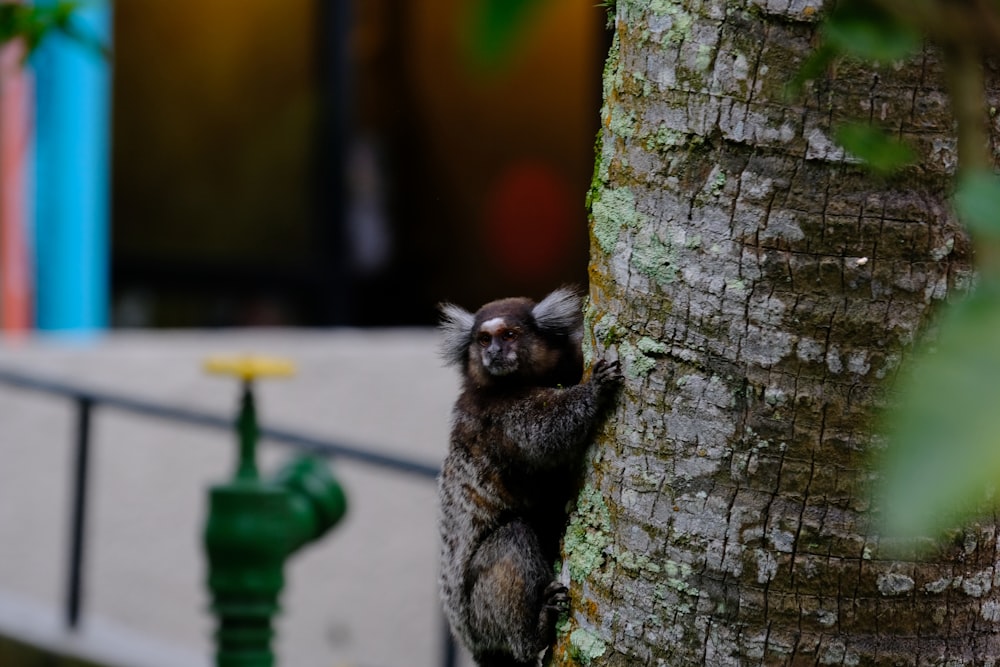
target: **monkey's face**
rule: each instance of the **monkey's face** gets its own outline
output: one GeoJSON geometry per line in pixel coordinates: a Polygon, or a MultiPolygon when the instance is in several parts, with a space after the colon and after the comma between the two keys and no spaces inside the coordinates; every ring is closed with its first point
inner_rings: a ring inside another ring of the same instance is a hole
{"type": "Polygon", "coordinates": [[[520,358],[521,339],[524,334],[522,329],[501,317],[496,317],[483,322],[475,335],[475,344],[481,359],[482,366],[491,376],[498,377],[506,376],[518,371],[520,358]]]}

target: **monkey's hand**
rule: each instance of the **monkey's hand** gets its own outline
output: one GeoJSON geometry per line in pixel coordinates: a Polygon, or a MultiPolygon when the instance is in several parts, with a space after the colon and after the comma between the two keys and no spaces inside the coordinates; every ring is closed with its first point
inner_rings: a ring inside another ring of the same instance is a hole
{"type": "Polygon", "coordinates": [[[601,388],[611,389],[618,386],[622,381],[623,377],[620,369],[620,365],[618,361],[609,362],[603,359],[598,361],[594,364],[591,377],[591,381],[601,388]]]}
{"type": "Polygon", "coordinates": [[[556,633],[555,628],[559,616],[569,611],[569,595],[567,587],[557,581],[552,581],[543,592],[542,606],[539,617],[539,634],[543,639],[544,645],[548,646],[554,641],[556,633]]]}

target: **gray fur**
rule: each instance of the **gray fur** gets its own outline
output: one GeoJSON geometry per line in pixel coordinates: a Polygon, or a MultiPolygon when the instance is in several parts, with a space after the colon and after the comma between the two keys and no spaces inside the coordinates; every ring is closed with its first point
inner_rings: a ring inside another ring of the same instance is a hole
{"type": "Polygon", "coordinates": [[[532,313],[539,328],[544,330],[561,331],[579,331],[582,337],[582,304],[580,296],[574,289],[567,287],[561,287],[550,294],[532,308],[532,313]]]}
{"type": "Polygon", "coordinates": [[[566,588],[554,581],[553,568],[565,522],[565,507],[573,488],[574,472],[605,407],[622,379],[616,363],[597,362],[589,381],[562,388],[557,381],[566,376],[567,359],[580,366],[579,298],[567,290],[558,290],[538,304],[518,299],[491,302],[474,315],[445,311],[445,346],[451,360],[463,363],[464,387],[453,409],[450,447],[439,481],[442,558],[441,589],[445,611],[454,632],[471,651],[480,667],[536,665],[538,654],[552,642],[556,617],[569,605],[566,588]],[[542,368],[518,368],[513,374],[497,377],[483,370],[478,344],[469,350],[480,322],[502,312],[505,323],[524,332],[515,340],[523,358],[550,365],[542,368]],[[534,335],[526,322],[534,317],[552,336],[534,335]],[[456,329],[464,333],[460,346],[456,329]],[[557,344],[570,349],[552,350],[557,344]]]}
{"type": "Polygon", "coordinates": [[[444,334],[441,346],[441,355],[449,365],[454,364],[462,364],[466,358],[471,340],[471,334],[475,316],[459,306],[449,303],[445,303],[440,306],[443,317],[440,327],[444,334]]]}

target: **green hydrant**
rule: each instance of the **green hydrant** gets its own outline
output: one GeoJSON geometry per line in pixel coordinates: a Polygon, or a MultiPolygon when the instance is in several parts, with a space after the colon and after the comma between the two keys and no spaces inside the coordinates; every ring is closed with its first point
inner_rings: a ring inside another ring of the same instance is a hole
{"type": "Polygon", "coordinates": [[[258,431],[253,393],[253,379],[265,376],[287,376],[293,373],[292,364],[283,361],[259,358],[230,359],[206,362],[207,371],[238,376],[242,381],[242,397],[236,427],[239,443],[239,461],[234,477],[230,482],[211,487],[209,495],[209,513],[204,532],[204,541],[209,566],[208,583],[212,596],[211,609],[218,619],[216,667],[273,667],[275,661],[271,646],[273,617],[279,612],[278,598],[284,583],[283,568],[285,560],[301,547],[319,538],[342,518],[347,507],[343,490],[324,463],[314,458],[304,457],[292,461],[270,479],[261,480],[256,466],[255,453],[258,431]]]}

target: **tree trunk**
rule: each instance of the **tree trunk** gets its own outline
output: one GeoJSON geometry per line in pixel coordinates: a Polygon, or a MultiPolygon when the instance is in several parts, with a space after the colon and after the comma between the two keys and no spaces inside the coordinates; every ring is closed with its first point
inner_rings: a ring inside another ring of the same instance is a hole
{"type": "Polygon", "coordinates": [[[556,664],[663,665],[807,664],[880,665],[990,664],[1000,657],[1000,580],[995,523],[972,525],[925,557],[893,551],[876,533],[871,503],[872,453],[879,448],[876,419],[896,370],[942,300],[967,286],[971,277],[969,241],[949,208],[948,195],[956,161],[953,125],[938,55],[930,49],[909,61],[871,70],[846,60],[794,100],[783,91],[815,43],[821,0],[617,0],[614,42],[605,72],[605,99],[593,189],[589,354],[621,359],[627,380],[616,411],[599,437],[564,543],[564,575],[571,580],[572,614],[554,653],[556,664]],[[895,177],[874,176],[836,146],[832,138],[837,122],[867,120],[911,142],[920,164],[895,177]]]}

